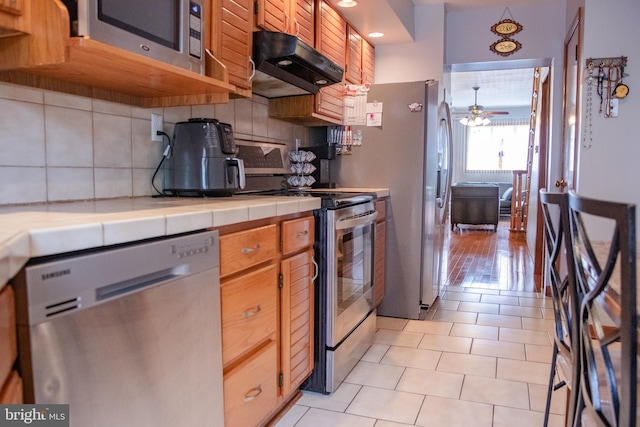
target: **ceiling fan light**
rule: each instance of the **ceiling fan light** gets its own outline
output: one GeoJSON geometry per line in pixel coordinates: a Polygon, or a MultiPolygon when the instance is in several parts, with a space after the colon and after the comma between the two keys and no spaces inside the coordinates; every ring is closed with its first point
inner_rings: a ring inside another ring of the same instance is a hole
{"type": "Polygon", "coordinates": [[[487,125],[492,122],[487,118],[485,116],[482,120],[482,125],[487,125]]]}
{"type": "Polygon", "coordinates": [[[460,118],[460,123],[465,126],[467,126],[469,122],[468,116],[467,118],[466,116],[461,119],[460,118]]]}

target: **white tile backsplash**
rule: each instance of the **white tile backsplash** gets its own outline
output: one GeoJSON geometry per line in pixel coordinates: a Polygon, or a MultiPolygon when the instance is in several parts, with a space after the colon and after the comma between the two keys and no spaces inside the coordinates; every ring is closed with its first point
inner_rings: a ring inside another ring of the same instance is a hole
{"type": "Polygon", "coordinates": [[[0,109],[3,113],[0,117],[0,166],[45,166],[44,118],[43,105],[15,100],[0,99],[0,109]]]}
{"type": "MultiPolygon", "coordinates": [[[[150,120],[152,113],[163,115],[163,130],[172,137],[175,123],[194,117],[211,117],[232,125],[234,132],[244,139],[253,137],[293,145],[295,137],[307,142],[310,133],[304,126],[268,118],[268,100],[259,97],[232,99],[226,104],[156,108],[145,109],[78,96],[0,83],[0,111],[7,112],[0,116],[0,192],[0,205],[24,204],[76,200],[146,196],[157,194],[151,184],[151,178],[162,157],[167,141],[151,142],[150,120]]],[[[155,179],[157,189],[162,190],[162,170],[155,179]]],[[[278,210],[286,210],[286,206],[278,206],[278,210]]],[[[224,214],[218,220],[224,222],[224,214]]]]}
{"type": "Polygon", "coordinates": [[[18,101],[23,101],[42,104],[44,101],[44,95],[43,91],[36,89],[9,84],[0,84],[0,98],[10,99],[18,101]]]}
{"type": "Polygon", "coordinates": [[[47,169],[47,192],[49,199],[58,201],[87,200],[94,198],[94,173],[93,168],[89,167],[85,168],[65,168],[51,167],[47,169]]]}
{"type": "Polygon", "coordinates": [[[3,185],[0,185],[0,200],[15,204],[34,203],[40,202],[46,200],[46,168],[42,167],[0,167],[0,181],[3,185]]]}
{"type": "Polygon", "coordinates": [[[99,168],[94,168],[95,190],[95,198],[99,199],[108,198],[132,197],[132,169],[120,168],[99,168]]]}
{"type": "Polygon", "coordinates": [[[132,139],[131,135],[132,121],[131,117],[125,117],[98,113],[94,113],[93,117],[94,127],[93,146],[94,144],[94,167],[128,168],[132,168],[132,139]]]}
{"type": "Polygon", "coordinates": [[[77,109],[89,111],[92,111],[92,99],[84,97],[53,92],[44,92],[44,100],[45,104],[54,106],[65,107],[73,109],[77,109]]]}
{"type": "Polygon", "coordinates": [[[85,111],[46,105],[45,110],[46,156],[46,164],[50,167],[93,167],[92,121],[93,117],[91,111],[85,111]]]}

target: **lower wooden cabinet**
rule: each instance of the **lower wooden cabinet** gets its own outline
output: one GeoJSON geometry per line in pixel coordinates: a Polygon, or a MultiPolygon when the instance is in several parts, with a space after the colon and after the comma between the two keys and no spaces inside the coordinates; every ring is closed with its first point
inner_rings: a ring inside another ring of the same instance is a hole
{"type": "Polygon", "coordinates": [[[385,290],[385,269],[386,247],[386,225],[385,221],[386,217],[386,200],[378,200],[375,205],[378,215],[375,230],[374,253],[373,293],[374,306],[378,306],[383,301],[385,290]]]}
{"type": "Polygon", "coordinates": [[[313,280],[316,269],[313,258],[314,220],[312,215],[294,215],[273,220],[269,225],[259,221],[247,229],[234,228],[230,233],[221,232],[220,245],[222,277],[221,281],[222,349],[224,376],[225,426],[253,427],[265,424],[292,398],[303,381],[310,375],[313,368],[313,311],[314,299],[313,280]]]}
{"type": "Polygon", "coordinates": [[[6,380],[3,386],[0,387],[0,404],[23,404],[23,389],[22,380],[19,375],[17,371],[13,370],[10,374],[6,380]]]}
{"type": "Polygon", "coordinates": [[[265,267],[242,276],[236,279],[224,282],[221,286],[222,340],[222,356],[223,366],[227,366],[246,352],[266,341],[275,339],[277,328],[277,301],[278,295],[277,270],[275,265],[269,265],[265,267]]]}
{"type": "Polygon", "coordinates": [[[17,372],[12,370],[17,357],[17,340],[16,331],[15,298],[13,288],[7,284],[0,291],[0,404],[11,404],[22,403],[22,382],[20,377],[17,372]]]}
{"type": "Polygon", "coordinates": [[[277,405],[278,394],[277,371],[277,346],[276,342],[272,342],[255,353],[243,362],[224,375],[225,427],[244,427],[257,426],[267,416],[272,412],[277,405]]]}
{"type": "Polygon", "coordinates": [[[313,339],[314,335],[313,318],[314,291],[312,278],[314,274],[313,255],[313,250],[309,250],[291,258],[282,261],[281,266],[283,281],[281,297],[282,307],[281,311],[282,317],[281,333],[282,345],[282,371],[283,375],[282,392],[285,397],[297,389],[310,374],[313,368],[313,339]]]}

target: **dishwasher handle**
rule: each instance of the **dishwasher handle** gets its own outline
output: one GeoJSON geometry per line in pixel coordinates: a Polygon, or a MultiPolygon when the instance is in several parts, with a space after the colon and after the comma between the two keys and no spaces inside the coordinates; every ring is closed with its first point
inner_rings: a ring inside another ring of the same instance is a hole
{"type": "Polygon", "coordinates": [[[131,279],[122,282],[110,284],[96,289],[95,292],[95,298],[97,302],[121,296],[150,287],[175,278],[181,275],[174,268],[156,272],[131,279]]]}

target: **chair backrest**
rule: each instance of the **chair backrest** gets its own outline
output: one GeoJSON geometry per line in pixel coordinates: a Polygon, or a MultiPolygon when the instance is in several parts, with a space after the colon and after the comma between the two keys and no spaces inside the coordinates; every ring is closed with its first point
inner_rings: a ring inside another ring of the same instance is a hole
{"type": "Polygon", "coordinates": [[[575,367],[574,372],[578,374],[579,359],[577,355],[577,348],[578,326],[577,320],[581,298],[575,285],[575,276],[571,249],[569,228],[568,197],[567,193],[549,192],[543,189],[540,193],[540,199],[545,226],[544,231],[546,254],[546,266],[548,274],[548,282],[551,290],[555,323],[555,338],[559,351],[563,352],[575,367]]]}
{"type": "Polygon", "coordinates": [[[579,315],[580,328],[581,386],[581,409],[595,418],[599,424],[614,426],[633,426],[636,420],[637,365],[636,241],[635,232],[635,205],[586,198],[570,192],[569,197],[569,217],[574,265],[577,285],[584,294],[579,315]]]}

